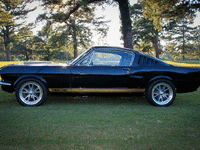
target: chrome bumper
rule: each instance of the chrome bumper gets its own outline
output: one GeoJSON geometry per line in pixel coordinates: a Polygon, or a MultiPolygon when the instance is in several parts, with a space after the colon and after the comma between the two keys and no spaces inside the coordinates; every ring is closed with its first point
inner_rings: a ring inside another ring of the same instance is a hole
{"type": "Polygon", "coordinates": [[[3,82],[0,81],[0,85],[12,86],[11,85],[11,83],[3,82]]]}

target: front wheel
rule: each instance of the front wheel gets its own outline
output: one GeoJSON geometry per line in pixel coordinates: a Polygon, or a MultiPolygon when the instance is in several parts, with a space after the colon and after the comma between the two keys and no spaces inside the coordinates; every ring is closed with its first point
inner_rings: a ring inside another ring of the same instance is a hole
{"type": "Polygon", "coordinates": [[[176,91],[174,85],[172,84],[173,83],[167,80],[161,79],[159,80],[157,80],[151,83],[148,87],[146,91],[146,98],[149,103],[155,106],[168,106],[172,104],[176,96],[176,91]]]}
{"type": "Polygon", "coordinates": [[[24,106],[38,106],[42,104],[45,100],[47,96],[47,89],[45,85],[40,81],[36,79],[25,79],[21,81],[17,84],[17,85],[15,89],[16,95],[16,97],[19,103],[24,106]]]}

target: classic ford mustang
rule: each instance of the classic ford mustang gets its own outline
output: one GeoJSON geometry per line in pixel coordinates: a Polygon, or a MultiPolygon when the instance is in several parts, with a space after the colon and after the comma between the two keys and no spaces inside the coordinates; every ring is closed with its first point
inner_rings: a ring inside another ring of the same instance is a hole
{"type": "Polygon", "coordinates": [[[42,104],[45,100],[49,92],[76,93],[88,94],[89,93],[138,93],[136,92],[144,93],[148,102],[153,105],[158,106],[168,106],[173,103],[176,93],[192,92],[198,89],[200,85],[200,69],[180,67],[170,65],[160,60],[133,50],[115,47],[92,47],[78,57],[68,65],[64,64],[48,62],[25,62],[21,64],[4,66],[0,69],[0,73],[2,80],[0,84],[3,90],[7,92],[15,92],[16,98],[21,105],[26,106],[37,106],[42,104]]]}

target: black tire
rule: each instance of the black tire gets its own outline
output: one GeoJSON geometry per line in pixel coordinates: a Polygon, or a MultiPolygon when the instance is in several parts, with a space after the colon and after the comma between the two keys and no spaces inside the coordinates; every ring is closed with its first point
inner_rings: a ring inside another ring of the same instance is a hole
{"type": "Polygon", "coordinates": [[[146,98],[148,102],[152,105],[157,106],[167,106],[171,105],[174,101],[176,96],[176,91],[174,86],[172,82],[168,80],[162,79],[161,79],[151,82],[147,88],[146,93],[146,98]]]}
{"type": "Polygon", "coordinates": [[[20,81],[17,85],[15,89],[15,93],[17,100],[21,105],[26,106],[38,106],[42,104],[46,99],[48,94],[48,91],[46,85],[44,83],[37,79],[32,78],[28,78],[20,81]]]}

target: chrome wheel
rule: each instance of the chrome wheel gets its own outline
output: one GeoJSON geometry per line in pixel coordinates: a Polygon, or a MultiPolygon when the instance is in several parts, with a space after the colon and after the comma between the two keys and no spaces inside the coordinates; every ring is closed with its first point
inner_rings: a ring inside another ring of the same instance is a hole
{"type": "Polygon", "coordinates": [[[162,83],[158,83],[153,87],[152,92],[152,97],[153,101],[159,105],[165,105],[167,104],[172,100],[173,96],[173,90],[171,86],[167,83],[161,82],[162,83]]]}
{"type": "Polygon", "coordinates": [[[148,102],[152,105],[157,106],[168,106],[172,104],[175,99],[176,95],[176,92],[175,87],[171,81],[164,79],[158,79],[160,80],[156,80],[150,83],[146,90],[146,98],[148,102]]]}
{"type": "Polygon", "coordinates": [[[41,85],[36,82],[32,81],[27,81],[29,82],[26,82],[20,86],[19,91],[19,97],[22,102],[27,105],[35,105],[41,101],[43,97],[43,89],[41,85]]]}

